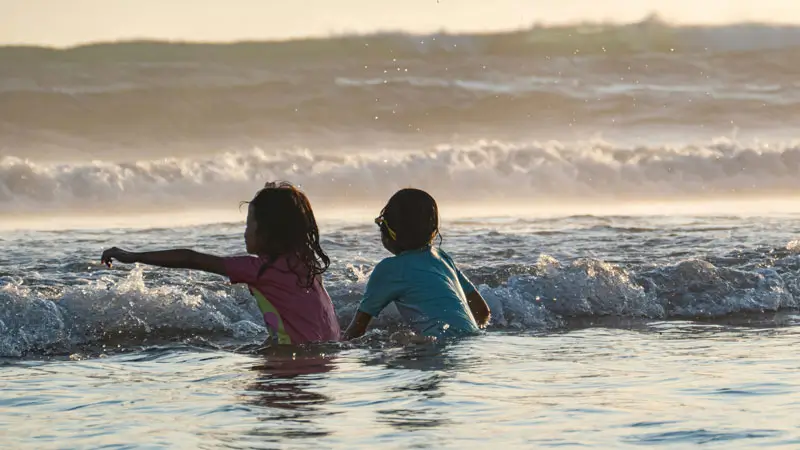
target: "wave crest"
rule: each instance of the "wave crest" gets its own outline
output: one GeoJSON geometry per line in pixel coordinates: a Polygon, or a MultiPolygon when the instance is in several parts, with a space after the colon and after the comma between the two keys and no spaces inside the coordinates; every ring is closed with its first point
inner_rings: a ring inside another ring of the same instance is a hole
{"type": "MultiPolygon", "coordinates": [[[[544,254],[534,266],[520,269],[526,275],[514,275],[498,283],[478,283],[478,288],[492,309],[492,328],[510,328],[535,331],[560,328],[570,319],[614,317],[650,320],[671,319],[721,318],[738,314],[759,313],[798,308],[800,256],[794,254],[776,261],[774,266],[751,271],[715,266],[707,261],[689,260],[637,273],[603,261],[585,258],[566,264],[544,254]]],[[[70,352],[82,347],[101,344],[125,346],[203,336],[212,340],[254,344],[264,337],[265,330],[256,306],[245,289],[227,287],[218,281],[199,283],[195,280],[151,281],[144,283],[142,268],[136,268],[122,278],[103,278],[87,285],[33,288],[12,281],[0,288],[0,356],[15,357],[31,354],[70,352]]],[[[346,277],[327,283],[342,326],[346,325],[355,312],[368,275],[350,267],[346,277]]],[[[377,328],[397,328],[402,321],[395,308],[390,307],[373,323],[377,328]]],[[[477,268],[478,272],[496,272],[490,268],[477,268]]]]}
{"type": "Polygon", "coordinates": [[[467,199],[478,201],[581,199],[629,200],[791,194],[800,189],[800,147],[794,145],[776,146],[749,146],[729,140],[721,140],[704,146],[620,148],[608,143],[589,143],[572,147],[557,142],[524,144],[481,142],[468,146],[442,146],[426,152],[379,152],[371,154],[331,155],[302,150],[271,152],[261,150],[227,153],[205,158],[174,158],[126,163],[97,162],[66,164],[44,164],[11,157],[0,159],[0,204],[6,212],[69,210],[89,210],[97,208],[159,208],[182,207],[205,208],[231,204],[248,197],[267,180],[286,179],[302,185],[314,201],[340,204],[382,199],[398,188],[412,185],[431,190],[439,198],[455,201],[467,199]]]}

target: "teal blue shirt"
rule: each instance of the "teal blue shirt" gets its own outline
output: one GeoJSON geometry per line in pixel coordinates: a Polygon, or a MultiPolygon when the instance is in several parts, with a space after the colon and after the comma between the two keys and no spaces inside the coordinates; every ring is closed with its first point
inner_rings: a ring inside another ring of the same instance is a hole
{"type": "Polygon", "coordinates": [[[479,332],[479,329],[467,303],[466,295],[476,290],[473,284],[462,274],[453,261],[443,250],[429,246],[422,249],[405,252],[393,257],[386,258],[376,265],[369,279],[359,310],[373,317],[377,317],[385,307],[394,301],[401,316],[418,332],[427,336],[442,337],[479,332]]]}

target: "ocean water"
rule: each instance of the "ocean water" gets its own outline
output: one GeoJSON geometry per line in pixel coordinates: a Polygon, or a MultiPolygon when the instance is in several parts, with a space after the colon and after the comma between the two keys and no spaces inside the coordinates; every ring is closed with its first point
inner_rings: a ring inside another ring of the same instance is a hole
{"type": "Polygon", "coordinates": [[[663,448],[798,448],[800,444],[800,367],[794,350],[800,342],[800,153],[794,123],[800,108],[797,54],[800,28],[753,25],[678,28],[652,19],[638,24],[542,28],[491,35],[372,35],[277,43],[185,44],[150,42],[99,44],[69,50],[0,47],[0,448],[471,448],[476,447],[663,448]],[[278,179],[299,183],[310,196],[332,264],[324,279],[343,326],[352,318],[371,268],[386,255],[372,220],[394,189],[411,185],[427,189],[438,199],[443,217],[443,246],[475,283],[493,310],[492,324],[481,336],[429,345],[411,344],[395,310],[389,308],[361,341],[287,349],[263,348],[265,330],[254,302],[243,287],[231,287],[221,277],[195,272],[98,263],[103,248],[151,249],[185,247],[225,255],[243,253],[244,212],[236,207],[266,181],[278,179]]]}

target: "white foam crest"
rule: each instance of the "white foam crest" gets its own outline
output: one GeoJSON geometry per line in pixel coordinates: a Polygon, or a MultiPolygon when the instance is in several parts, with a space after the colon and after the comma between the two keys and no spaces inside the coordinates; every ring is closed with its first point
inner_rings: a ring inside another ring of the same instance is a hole
{"type": "Polygon", "coordinates": [[[800,280],[791,270],[800,266],[800,260],[795,256],[778,263],[775,268],[760,269],[753,272],[717,267],[705,261],[690,260],[642,274],[633,274],[612,264],[592,259],[579,259],[566,266],[548,256],[543,256],[537,266],[534,275],[514,276],[498,287],[481,286],[480,291],[490,305],[493,313],[492,325],[522,328],[551,328],[559,325],[561,318],[611,316],[659,319],[668,318],[716,318],[739,313],[758,313],[799,307],[795,295],[800,295],[800,280]]]}
{"type": "Polygon", "coordinates": [[[142,268],[132,270],[127,278],[117,282],[102,280],[86,286],[66,287],[55,298],[16,284],[7,284],[0,289],[0,356],[16,356],[45,351],[68,351],[76,346],[117,339],[124,341],[136,336],[139,342],[148,336],[167,339],[181,335],[219,335],[241,340],[252,340],[266,333],[260,314],[245,289],[215,290],[201,287],[193,288],[166,285],[148,286],[144,284],[142,268]]]}
{"type": "Polygon", "coordinates": [[[65,322],[63,313],[54,302],[44,299],[33,297],[30,289],[14,284],[10,284],[0,287],[0,357],[16,357],[21,356],[29,352],[53,348],[69,348],[69,329],[65,322]]]}
{"type": "Polygon", "coordinates": [[[709,262],[698,260],[688,260],[672,266],[661,268],[643,275],[649,279],[654,292],[671,317],[718,317],[734,313],[751,312],[776,311],[783,308],[796,308],[798,304],[791,290],[784,280],[784,276],[791,278],[787,273],[780,274],[773,268],[760,269],[752,272],[715,266],[709,262]]]}
{"type": "Polygon", "coordinates": [[[612,264],[590,259],[580,259],[566,266],[550,256],[543,255],[537,264],[535,275],[514,276],[501,286],[494,288],[481,286],[481,292],[490,304],[493,312],[493,324],[505,326],[545,328],[559,325],[559,317],[607,316],[643,317],[656,318],[665,316],[664,308],[638,284],[633,280],[628,272],[612,264]]]}
{"type": "Polygon", "coordinates": [[[443,146],[428,151],[333,155],[319,154],[306,150],[232,152],[204,158],[168,159],[127,163],[96,162],[67,164],[46,164],[10,157],[0,159],[0,206],[4,212],[133,208],[213,207],[249,198],[267,180],[286,179],[302,185],[314,200],[350,203],[366,200],[384,200],[393,190],[411,185],[427,189],[443,200],[501,201],[570,199],[606,200],[751,195],[796,192],[800,184],[800,146],[763,144],[751,146],[728,140],[720,140],[703,146],[618,148],[609,143],[597,142],[568,146],[558,142],[519,144],[481,141],[469,146],[443,146]]]}
{"type": "MultiPolygon", "coordinates": [[[[775,262],[774,267],[749,271],[720,267],[702,260],[689,260],[639,273],[600,260],[584,258],[566,264],[544,254],[526,275],[514,275],[499,285],[477,287],[492,309],[490,328],[510,328],[524,330],[547,330],[563,326],[566,319],[610,316],[625,318],[663,319],[672,318],[718,318],[730,315],[797,308],[800,295],[800,255],[792,254],[775,262]]],[[[256,305],[245,288],[201,281],[190,274],[181,280],[156,278],[145,282],[142,268],[135,268],[126,277],[113,279],[106,275],[90,284],[62,287],[31,288],[12,278],[0,288],[0,358],[52,352],[68,352],[85,345],[106,344],[125,346],[201,335],[217,339],[231,339],[245,343],[259,342],[266,331],[256,305]]],[[[355,313],[371,269],[351,265],[346,271],[328,279],[325,284],[333,299],[341,327],[345,327],[355,313]]],[[[392,304],[373,321],[373,328],[392,331],[404,322],[392,304]]]]}

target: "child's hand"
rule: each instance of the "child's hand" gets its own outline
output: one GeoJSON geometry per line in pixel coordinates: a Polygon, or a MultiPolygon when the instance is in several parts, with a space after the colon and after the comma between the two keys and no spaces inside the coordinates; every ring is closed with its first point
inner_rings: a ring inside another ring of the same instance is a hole
{"type": "Polygon", "coordinates": [[[136,263],[136,254],[132,252],[125,251],[116,247],[114,247],[104,251],[101,257],[101,262],[109,267],[111,267],[113,259],[125,264],[136,263]]]}

